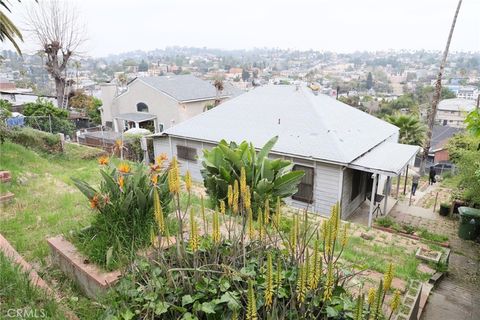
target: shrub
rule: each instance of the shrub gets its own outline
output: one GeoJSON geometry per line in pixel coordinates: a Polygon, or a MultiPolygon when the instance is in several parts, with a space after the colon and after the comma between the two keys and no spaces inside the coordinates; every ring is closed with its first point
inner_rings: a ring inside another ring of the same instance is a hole
{"type": "Polygon", "coordinates": [[[86,182],[71,178],[79,189],[89,200],[91,208],[99,212],[95,216],[91,227],[83,230],[74,235],[73,240],[82,252],[86,254],[90,260],[110,270],[118,267],[132,260],[138,250],[150,244],[152,230],[155,226],[154,207],[153,201],[155,190],[158,192],[163,214],[168,212],[171,199],[168,189],[166,169],[162,169],[160,162],[152,166],[149,173],[144,165],[138,164],[132,169],[128,163],[121,163],[118,168],[108,164],[108,158],[102,157],[99,161],[104,168],[100,170],[103,180],[100,185],[99,189],[95,189],[86,182]]]}
{"type": "Polygon", "coordinates": [[[2,138],[8,139],[14,143],[22,145],[27,148],[42,152],[54,153],[58,153],[62,152],[62,146],[59,135],[44,132],[30,128],[20,128],[16,127],[16,128],[7,129],[6,131],[2,131],[2,138]]]}
{"type": "MultiPolygon", "coordinates": [[[[177,234],[175,245],[167,249],[161,248],[154,253],[151,260],[142,259],[136,262],[114,289],[107,301],[106,318],[121,319],[141,318],[146,319],[329,319],[384,319],[383,306],[385,295],[391,288],[393,276],[393,265],[389,265],[388,270],[376,289],[370,291],[368,299],[363,294],[353,295],[345,289],[355,273],[347,270],[339,261],[348,241],[348,225],[340,222],[339,204],[333,206],[330,218],[323,222],[319,233],[316,225],[309,224],[307,211],[303,216],[294,214],[291,230],[287,234],[277,230],[284,218],[279,209],[272,225],[268,227],[260,214],[253,224],[248,193],[242,194],[233,202],[228,202],[227,207],[239,206],[239,214],[234,216],[215,211],[211,220],[206,218],[205,208],[201,206],[199,210],[191,209],[188,220],[182,221],[189,204],[180,209],[180,179],[177,165],[174,161],[169,173],[169,187],[174,199],[174,210],[180,226],[188,222],[188,242],[184,239],[183,233],[177,234]],[[209,231],[203,236],[199,234],[199,225],[207,226],[202,229],[209,231]]],[[[189,195],[191,191],[190,176],[187,172],[185,179],[185,189],[189,195]]],[[[392,307],[395,312],[399,307],[400,296],[398,291],[394,294],[396,303],[392,307]]],[[[159,240],[154,238],[152,243],[155,247],[159,240]]]]}
{"type": "Polygon", "coordinates": [[[53,103],[39,97],[36,102],[28,103],[24,107],[23,114],[28,117],[26,120],[27,125],[38,129],[42,131],[54,133],[62,133],[66,135],[71,135],[76,127],[68,119],[68,112],[53,105],[53,103]]]}
{"type": "MultiPolygon", "coordinates": [[[[245,169],[245,180],[250,189],[252,202],[252,208],[255,216],[258,208],[264,208],[266,202],[268,201],[270,209],[274,207],[278,198],[282,199],[291,196],[297,192],[297,187],[304,175],[304,171],[292,171],[293,164],[289,161],[281,159],[272,160],[267,158],[268,154],[275,144],[279,137],[274,137],[257,153],[253,145],[244,141],[240,144],[233,142],[227,143],[224,139],[215,147],[210,150],[204,150],[204,159],[202,163],[203,167],[201,171],[208,194],[216,203],[221,200],[227,200],[228,188],[234,188],[235,184],[239,185],[241,178],[241,171],[245,169]]],[[[240,192],[245,192],[245,190],[240,190],[240,192]]]]}
{"type": "Polygon", "coordinates": [[[388,228],[393,226],[395,223],[393,219],[387,216],[386,217],[382,217],[375,220],[375,223],[380,226],[388,228]]]}

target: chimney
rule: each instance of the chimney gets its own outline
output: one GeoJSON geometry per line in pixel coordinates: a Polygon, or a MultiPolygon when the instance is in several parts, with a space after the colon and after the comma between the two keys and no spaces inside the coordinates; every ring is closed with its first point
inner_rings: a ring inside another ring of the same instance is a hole
{"type": "Polygon", "coordinates": [[[100,85],[101,93],[102,106],[101,107],[102,111],[101,114],[102,125],[105,126],[107,121],[113,121],[113,101],[117,94],[117,86],[112,83],[104,83],[100,85]]]}

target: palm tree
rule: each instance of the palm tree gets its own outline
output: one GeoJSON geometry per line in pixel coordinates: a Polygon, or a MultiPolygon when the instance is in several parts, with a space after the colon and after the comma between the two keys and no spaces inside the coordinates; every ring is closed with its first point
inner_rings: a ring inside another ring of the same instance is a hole
{"type": "Polygon", "coordinates": [[[427,122],[428,125],[426,135],[425,143],[423,149],[422,157],[420,167],[420,173],[423,174],[424,173],[426,161],[428,157],[430,146],[431,148],[432,133],[438,106],[440,100],[442,89],[441,82],[444,70],[453,33],[458,15],[462,2],[462,0],[459,0],[449,34],[444,52],[437,77],[434,94],[431,107],[428,113],[427,122]]]}
{"type": "MultiPolygon", "coordinates": [[[[21,51],[16,41],[16,37],[22,41],[24,40],[21,33],[15,25],[6,15],[1,9],[0,11],[0,41],[3,42],[7,39],[11,42],[19,54],[21,54],[21,51]]],[[[6,0],[0,0],[0,8],[2,7],[11,13],[11,11],[6,0]]]]}
{"type": "Polygon", "coordinates": [[[425,126],[421,123],[419,118],[413,115],[397,114],[386,116],[386,121],[400,128],[400,135],[399,139],[401,143],[413,145],[422,145],[425,137],[425,126]]]}

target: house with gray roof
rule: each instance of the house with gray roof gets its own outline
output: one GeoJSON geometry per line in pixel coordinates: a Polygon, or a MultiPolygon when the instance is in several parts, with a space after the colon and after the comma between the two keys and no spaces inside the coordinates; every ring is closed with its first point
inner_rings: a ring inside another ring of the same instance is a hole
{"type": "Polygon", "coordinates": [[[391,186],[391,177],[399,176],[414,159],[419,147],[398,143],[399,128],[325,95],[319,94],[306,87],[285,85],[272,85],[263,87],[259,87],[223,103],[221,108],[215,108],[192,118],[153,136],[155,155],[165,153],[171,157],[176,156],[180,162],[182,171],[190,170],[194,180],[201,181],[202,150],[211,148],[222,140],[240,142],[244,140],[251,142],[256,148],[261,148],[271,137],[278,136],[278,141],[268,157],[289,159],[294,163],[294,169],[305,171],[305,175],[296,194],[286,201],[291,205],[308,209],[323,215],[329,215],[331,206],[337,202],[341,204],[342,218],[348,218],[368,198],[375,198],[370,202],[369,221],[375,213],[386,213],[388,197],[391,186]]]}
{"type": "Polygon", "coordinates": [[[133,127],[148,129],[152,132],[160,132],[207,110],[209,106],[216,105],[229,98],[231,94],[226,90],[218,92],[211,82],[190,75],[176,75],[172,76],[160,76],[140,77],[131,81],[124,92],[119,93],[115,84],[102,84],[101,89],[101,97],[103,104],[101,111],[102,125],[110,127],[117,132],[122,132],[133,127]]]}
{"type": "Polygon", "coordinates": [[[435,120],[436,124],[458,128],[465,128],[465,119],[468,113],[474,109],[476,105],[474,100],[470,100],[462,98],[453,98],[451,99],[444,99],[438,104],[436,117],[435,120]]]}

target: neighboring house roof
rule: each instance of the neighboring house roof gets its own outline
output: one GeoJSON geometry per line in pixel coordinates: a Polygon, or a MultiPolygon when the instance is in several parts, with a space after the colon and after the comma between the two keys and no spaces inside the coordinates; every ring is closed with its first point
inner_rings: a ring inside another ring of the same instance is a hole
{"type": "Polygon", "coordinates": [[[459,128],[457,128],[446,126],[436,125],[433,127],[432,134],[432,138],[430,152],[434,152],[436,151],[443,150],[444,146],[450,138],[454,135],[458,133],[463,132],[463,129],[459,128]]]}
{"type": "Polygon", "coordinates": [[[438,110],[453,111],[463,111],[468,112],[474,109],[475,107],[475,101],[473,100],[469,100],[461,98],[453,98],[451,99],[447,99],[440,101],[439,105],[438,106],[438,110]]]}
{"type": "Polygon", "coordinates": [[[168,129],[163,133],[153,136],[168,135],[191,138],[195,140],[217,142],[223,139],[238,142],[245,140],[252,142],[255,147],[261,147],[274,136],[278,135],[279,139],[271,152],[321,160],[328,162],[347,164],[399,132],[397,127],[327,96],[319,94],[315,95],[310,89],[303,87],[276,85],[271,85],[257,88],[223,103],[219,106],[168,129]]]}
{"type": "MultiPolygon", "coordinates": [[[[181,102],[194,101],[198,101],[214,99],[217,97],[217,92],[215,87],[209,82],[191,75],[176,75],[174,76],[160,76],[140,77],[136,79],[141,81],[154,88],[170,96],[176,100],[181,102]]],[[[223,98],[229,96],[224,94],[220,93],[219,97],[223,98]]]]}

